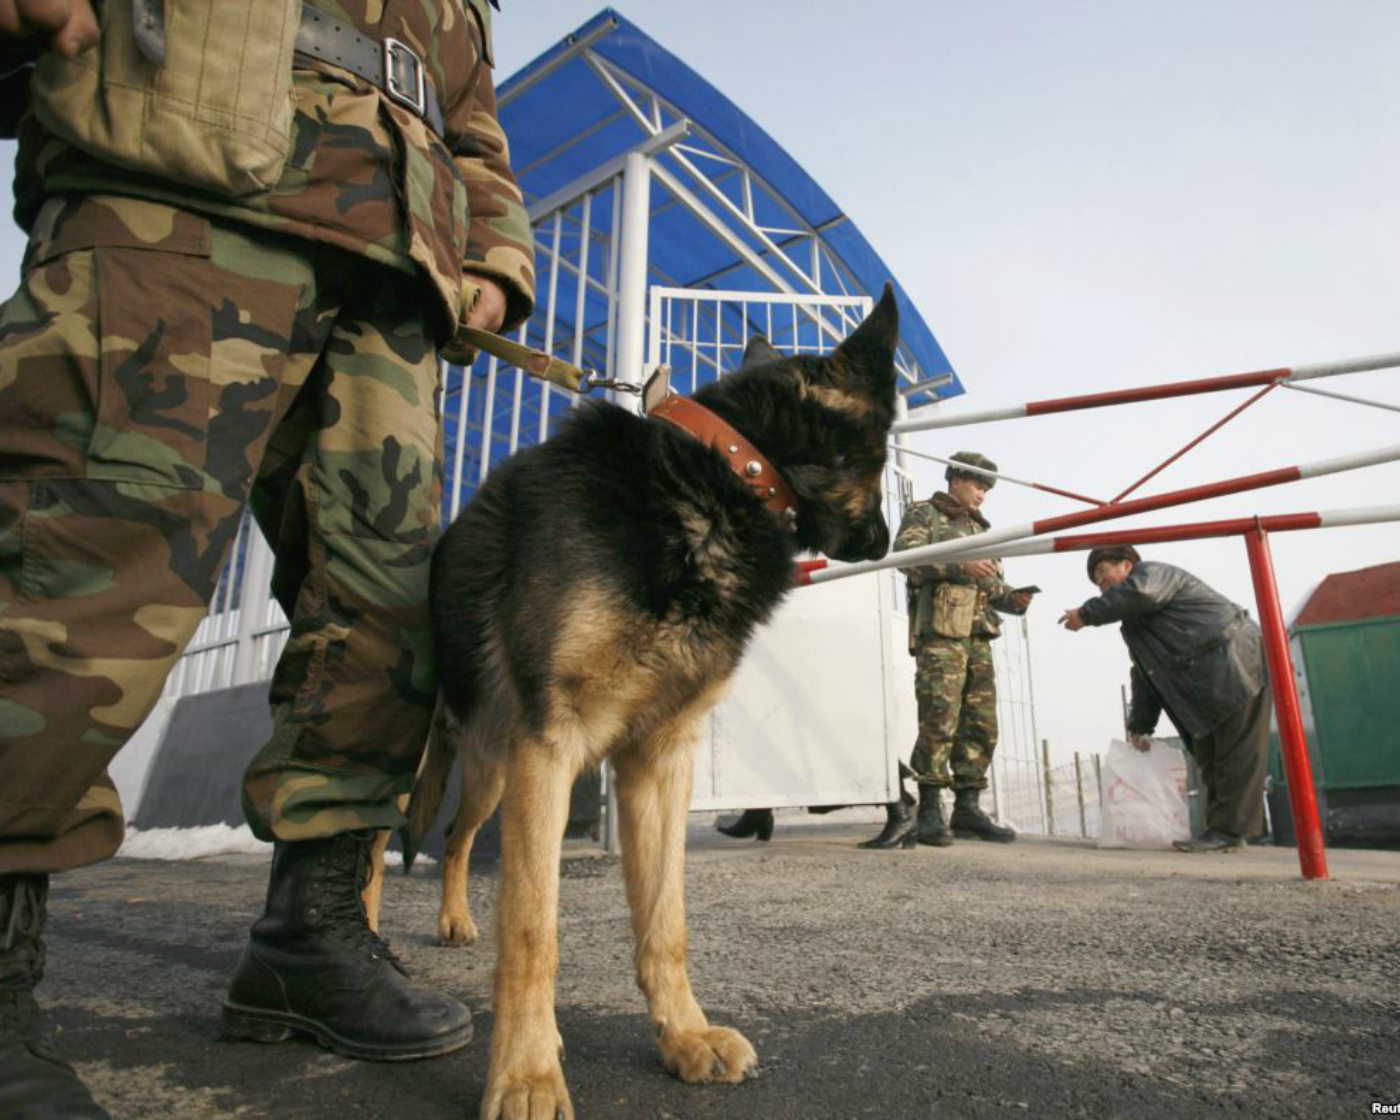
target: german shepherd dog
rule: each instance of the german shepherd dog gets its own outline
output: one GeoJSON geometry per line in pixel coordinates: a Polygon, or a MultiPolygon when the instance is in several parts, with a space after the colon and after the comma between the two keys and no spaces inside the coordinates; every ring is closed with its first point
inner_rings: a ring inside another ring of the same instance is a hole
{"type": "Polygon", "coordinates": [[[606,403],[583,406],[549,441],[519,453],[494,472],[436,546],[431,591],[441,703],[404,837],[410,861],[439,806],[454,754],[463,771],[460,807],[449,832],[439,929],[442,942],[458,946],[477,938],[467,901],[468,855],[477,829],[501,802],[502,868],[492,1044],[482,1117],[572,1117],[554,1011],[560,850],[575,776],[610,757],[617,782],[625,882],[635,938],[635,968],[665,1066],[687,1082],[740,1082],[756,1067],[756,1051],[738,1031],[711,1025],[690,990],[682,875],[695,730],[726,687],[752,634],[793,586],[794,554],[804,549],[851,561],[885,556],[890,534],[882,513],[882,475],[895,404],[896,303],[889,285],[872,313],[830,356],[782,357],[761,337],[748,344],[741,370],[699,390],[691,399],[722,419],[784,479],[794,506],[780,515],[750,481],[757,462],[732,462],[737,443],[704,441],[656,415],[643,417],[606,403]]]}

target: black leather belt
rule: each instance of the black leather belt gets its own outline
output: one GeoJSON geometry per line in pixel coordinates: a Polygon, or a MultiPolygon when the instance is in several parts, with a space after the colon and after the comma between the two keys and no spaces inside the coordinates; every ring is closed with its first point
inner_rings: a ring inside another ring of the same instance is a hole
{"type": "Polygon", "coordinates": [[[441,139],[444,135],[443,113],[437,94],[427,76],[423,61],[409,45],[393,38],[378,40],[362,35],[353,26],[343,23],[304,3],[294,50],[312,58],[341,67],[371,82],[393,100],[409,109],[425,121],[441,139]]]}

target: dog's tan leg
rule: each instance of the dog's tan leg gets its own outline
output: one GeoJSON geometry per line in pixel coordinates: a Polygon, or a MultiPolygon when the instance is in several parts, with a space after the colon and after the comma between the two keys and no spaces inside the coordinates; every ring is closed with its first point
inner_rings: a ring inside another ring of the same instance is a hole
{"type": "Polygon", "coordinates": [[[370,928],[377,933],[379,929],[379,917],[381,906],[384,875],[384,856],[390,837],[389,830],[382,830],[376,833],[370,849],[370,876],[361,894],[370,928]]]}
{"type": "Polygon", "coordinates": [[[478,751],[469,747],[458,754],[462,774],[461,799],[445,844],[441,903],[438,924],[439,944],[446,946],[464,946],[478,941],[478,929],[470,914],[469,893],[469,860],[476,833],[500,802],[505,783],[505,766],[500,760],[483,758],[478,751]]]}
{"type": "Polygon", "coordinates": [[[635,937],[635,960],[638,983],[648,1001],[650,1016],[665,1066],[686,1082],[740,1082],[757,1066],[756,1052],[744,1036],[731,1028],[711,1027],[691,991],[687,968],[688,938],[684,905],[684,865],[686,816],[690,800],[693,769],[688,734],[672,742],[647,744],[612,757],[618,786],[625,881],[635,937]]]}
{"type": "Polygon", "coordinates": [[[557,944],[559,861],[575,767],[557,751],[538,741],[522,740],[514,745],[506,764],[507,774],[502,810],[502,872],[498,918],[498,959],[495,982],[495,1014],[487,1086],[481,1110],[482,1120],[553,1120],[574,1117],[560,1062],[561,1043],[555,1019],[554,988],[558,962],[557,944]]]}

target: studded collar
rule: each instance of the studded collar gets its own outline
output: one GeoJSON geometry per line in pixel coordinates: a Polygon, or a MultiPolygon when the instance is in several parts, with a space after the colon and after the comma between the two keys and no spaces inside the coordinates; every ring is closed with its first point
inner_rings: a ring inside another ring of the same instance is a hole
{"type": "Polygon", "coordinates": [[[669,395],[646,415],[663,420],[719,451],[731,469],[788,528],[795,529],[797,506],[795,495],[776,469],[755,446],[722,418],[689,397],[669,395]]]}

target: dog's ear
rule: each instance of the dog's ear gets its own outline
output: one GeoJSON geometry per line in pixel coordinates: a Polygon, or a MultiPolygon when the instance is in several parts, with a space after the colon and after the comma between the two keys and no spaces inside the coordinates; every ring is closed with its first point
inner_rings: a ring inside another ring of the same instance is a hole
{"type": "Polygon", "coordinates": [[[893,369],[893,360],[898,341],[899,315],[892,284],[887,281],[881,298],[871,312],[853,333],[841,343],[836,352],[848,368],[881,384],[888,380],[893,369]]]}
{"type": "Polygon", "coordinates": [[[763,335],[754,335],[746,345],[741,364],[741,369],[768,364],[782,360],[783,356],[774,348],[763,335]]]}

